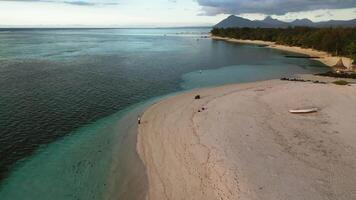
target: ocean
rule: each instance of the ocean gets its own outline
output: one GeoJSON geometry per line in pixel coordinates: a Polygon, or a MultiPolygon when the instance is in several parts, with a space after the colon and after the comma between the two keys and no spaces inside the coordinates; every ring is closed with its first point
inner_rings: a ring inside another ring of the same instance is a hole
{"type": "Polygon", "coordinates": [[[145,108],[163,96],[191,89],[227,84],[257,81],[304,73],[315,73],[327,71],[327,67],[316,61],[284,57],[295,54],[251,45],[227,43],[223,41],[214,41],[208,38],[209,28],[163,28],[159,29],[0,29],[0,200],[35,199],[69,200],[80,199],[140,199],[144,197],[147,185],[144,168],[135,151],[136,131],[136,120],[145,108]]]}

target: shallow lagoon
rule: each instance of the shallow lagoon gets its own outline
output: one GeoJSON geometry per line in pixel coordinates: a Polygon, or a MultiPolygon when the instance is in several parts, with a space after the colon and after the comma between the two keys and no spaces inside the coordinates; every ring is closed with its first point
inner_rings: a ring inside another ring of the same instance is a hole
{"type": "Polygon", "coordinates": [[[0,191],[1,199],[92,199],[114,199],[118,197],[134,199],[140,199],[144,192],[146,184],[144,169],[135,152],[136,118],[148,104],[141,103],[155,97],[189,89],[232,83],[263,80],[301,73],[311,73],[324,71],[328,68],[313,60],[284,58],[289,53],[248,45],[240,45],[200,38],[210,29],[132,29],[66,30],[39,30],[13,30],[0,32],[0,74],[1,78],[0,91],[0,129],[0,169],[2,180],[0,191]]]}

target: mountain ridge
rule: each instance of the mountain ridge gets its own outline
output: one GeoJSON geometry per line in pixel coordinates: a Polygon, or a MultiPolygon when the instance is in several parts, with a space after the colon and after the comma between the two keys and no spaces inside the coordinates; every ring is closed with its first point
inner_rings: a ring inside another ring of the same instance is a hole
{"type": "Polygon", "coordinates": [[[291,22],[286,22],[276,19],[272,18],[271,16],[267,16],[264,20],[251,20],[233,15],[231,15],[214,26],[214,28],[284,28],[300,26],[321,28],[324,27],[356,27],[356,19],[348,20],[332,20],[320,22],[314,22],[307,18],[301,19],[297,19],[291,22]]]}

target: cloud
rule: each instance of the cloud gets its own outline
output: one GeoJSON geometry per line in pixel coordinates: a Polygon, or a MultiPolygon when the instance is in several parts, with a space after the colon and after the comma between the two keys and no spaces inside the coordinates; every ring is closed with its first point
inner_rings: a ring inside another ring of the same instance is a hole
{"type": "Polygon", "coordinates": [[[205,15],[230,14],[257,13],[269,14],[282,15],[286,13],[291,12],[309,11],[321,9],[332,9],[351,8],[356,7],[356,0],[196,0],[202,6],[205,15]]]}
{"type": "Polygon", "coordinates": [[[70,4],[74,5],[85,6],[89,6],[94,5],[96,4],[88,2],[82,1],[63,1],[62,3],[70,4]]]}
{"type": "Polygon", "coordinates": [[[68,0],[0,0],[1,1],[18,2],[38,2],[55,3],[61,3],[73,5],[80,6],[87,6],[104,5],[117,5],[120,3],[114,2],[97,1],[79,0],[72,0],[74,1],[68,0]]]}

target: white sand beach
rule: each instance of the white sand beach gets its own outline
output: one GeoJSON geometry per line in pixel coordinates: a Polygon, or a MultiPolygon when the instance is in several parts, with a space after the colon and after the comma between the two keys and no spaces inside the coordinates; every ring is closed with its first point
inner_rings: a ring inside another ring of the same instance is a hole
{"type": "Polygon", "coordinates": [[[295,200],[308,199],[319,200],[332,199],[345,200],[356,199],[356,86],[339,86],[332,84],[315,84],[307,82],[296,82],[273,80],[262,82],[230,85],[187,92],[164,100],[152,106],[144,113],[139,130],[137,149],[147,169],[149,188],[147,200],[167,199],[214,200],[218,199],[265,200],[295,200]],[[289,109],[305,108],[316,107],[320,110],[316,113],[296,115],[289,113],[289,109]],[[202,99],[195,100],[194,96],[200,94],[202,99]]]}
{"type": "Polygon", "coordinates": [[[320,57],[318,58],[313,58],[313,60],[317,60],[330,67],[332,67],[341,59],[346,67],[350,69],[353,65],[353,60],[349,58],[345,57],[334,56],[326,52],[320,51],[313,49],[309,49],[293,46],[280,45],[273,42],[264,41],[258,40],[244,40],[236,39],[213,36],[210,38],[217,40],[222,40],[230,42],[243,43],[248,44],[267,45],[268,48],[276,49],[286,51],[303,54],[313,57],[320,57]]]}

